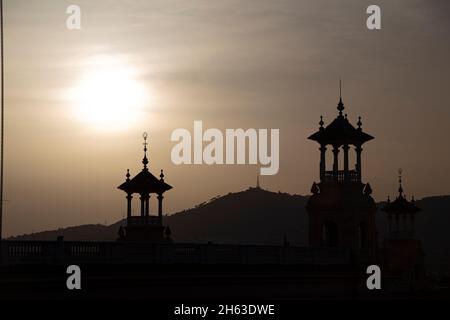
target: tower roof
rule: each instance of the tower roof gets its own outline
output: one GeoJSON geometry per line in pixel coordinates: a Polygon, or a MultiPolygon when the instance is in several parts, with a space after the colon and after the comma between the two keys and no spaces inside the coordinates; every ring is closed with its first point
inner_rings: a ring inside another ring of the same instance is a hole
{"type": "Polygon", "coordinates": [[[117,187],[122,190],[128,193],[142,193],[146,194],[151,193],[163,193],[173,188],[169,184],[165,183],[163,171],[161,169],[160,180],[156,177],[149,171],[148,166],[149,162],[147,156],[147,133],[143,133],[144,143],[144,157],[142,161],[143,165],[143,169],[135,176],[131,180],[130,177],[129,170],[127,170],[126,181],[117,187]]]}
{"type": "Polygon", "coordinates": [[[389,198],[387,203],[381,210],[388,213],[395,213],[399,214],[410,213],[416,213],[422,210],[415,204],[414,196],[411,201],[407,200],[403,192],[402,181],[402,171],[403,170],[399,169],[399,186],[398,190],[399,194],[395,200],[391,202],[389,198]]]}
{"type": "Polygon", "coordinates": [[[362,131],[361,125],[362,126],[361,118],[360,116],[357,124],[359,128],[355,128],[347,119],[347,115],[343,116],[342,112],[345,108],[341,96],[337,108],[339,112],[338,116],[327,126],[324,129],[323,124],[324,124],[322,116],[319,123],[320,127],[318,131],[309,136],[308,139],[316,141],[321,144],[329,144],[336,145],[349,144],[360,145],[370,140],[374,139],[374,137],[362,131]]]}
{"type": "Polygon", "coordinates": [[[151,173],[147,170],[143,169],[143,170],[130,180],[123,183],[117,188],[128,193],[162,193],[171,189],[173,187],[157,178],[151,173]]]}
{"type": "Polygon", "coordinates": [[[409,201],[403,196],[398,196],[394,201],[390,202],[387,203],[381,210],[388,213],[415,213],[421,211],[421,210],[413,201],[409,201]]]}

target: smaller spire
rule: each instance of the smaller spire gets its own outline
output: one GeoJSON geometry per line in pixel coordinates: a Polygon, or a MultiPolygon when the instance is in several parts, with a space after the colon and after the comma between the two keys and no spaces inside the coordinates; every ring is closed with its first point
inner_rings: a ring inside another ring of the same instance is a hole
{"type": "Polygon", "coordinates": [[[339,116],[342,116],[342,112],[345,108],[343,102],[342,103],[342,98],[340,98],[337,109],[338,109],[339,112],[339,116]]]}
{"type": "Polygon", "coordinates": [[[402,170],[400,167],[398,170],[399,184],[399,188],[398,190],[400,197],[403,197],[402,179],[402,170]]]}
{"type": "Polygon", "coordinates": [[[342,116],[342,112],[345,108],[343,103],[342,100],[342,92],[341,79],[339,79],[339,95],[340,97],[339,102],[337,108],[339,112],[339,116],[342,116]]]}
{"type": "Polygon", "coordinates": [[[324,124],[323,117],[321,114],[319,124],[320,128],[318,129],[323,130],[324,129],[323,126],[324,124]]]}
{"type": "Polygon", "coordinates": [[[144,165],[144,169],[147,170],[147,166],[149,162],[147,156],[147,144],[148,146],[147,139],[148,135],[147,132],[144,132],[143,135],[144,141],[143,146],[144,144],[144,157],[142,161],[142,162],[144,165]]]}
{"type": "Polygon", "coordinates": [[[314,195],[315,195],[319,194],[320,190],[317,184],[315,183],[317,182],[313,182],[311,189],[311,193],[314,195]]]}
{"type": "Polygon", "coordinates": [[[358,125],[358,130],[362,130],[361,126],[362,126],[361,116],[358,117],[357,127],[358,125]]]}
{"type": "Polygon", "coordinates": [[[160,181],[163,182],[164,182],[164,176],[163,169],[161,169],[160,177],[160,181]]]}
{"type": "Polygon", "coordinates": [[[363,191],[365,195],[371,195],[373,191],[369,183],[368,182],[365,186],[363,191]]]}
{"type": "Polygon", "coordinates": [[[130,181],[130,173],[128,168],[127,170],[126,177],[126,181],[130,181]]]}

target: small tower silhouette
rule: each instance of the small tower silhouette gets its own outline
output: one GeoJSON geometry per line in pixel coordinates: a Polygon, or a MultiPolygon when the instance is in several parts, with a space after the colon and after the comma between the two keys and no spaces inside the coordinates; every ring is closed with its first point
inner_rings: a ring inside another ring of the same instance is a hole
{"type": "Polygon", "coordinates": [[[349,121],[347,115],[342,114],[345,108],[341,94],[337,105],[338,115],[326,128],[322,115],[319,122],[319,130],[308,138],[319,143],[320,157],[319,183],[314,182],[311,189],[312,195],[307,202],[307,209],[309,216],[310,246],[317,247],[321,246],[332,247],[350,248],[356,253],[369,259],[374,259],[376,252],[376,229],[375,220],[376,204],[371,196],[372,190],[371,186],[362,182],[362,145],[366,142],[372,140],[372,136],[362,131],[362,119],[359,116],[356,129],[349,121]],[[332,146],[333,165],[330,171],[326,169],[326,156],[327,146],[332,146]],[[356,162],[354,170],[349,168],[349,150],[352,145],[356,153],[356,162]],[[343,162],[341,166],[339,158],[341,150],[343,154],[343,162]]]}
{"type": "Polygon", "coordinates": [[[125,230],[121,231],[120,239],[127,241],[166,241],[168,238],[164,236],[163,215],[162,201],[164,193],[173,187],[165,183],[163,171],[161,169],[160,179],[156,178],[148,169],[149,161],[147,157],[147,133],[144,132],[143,136],[144,140],[144,156],[142,161],[143,169],[136,176],[131,179],[129,169],[127,170],[125,182],[121,184],[118,188],[126,193],[127,205],[127,220],[125,230]],[[132,198],[135,193],[140,194],[140,216],[132,216],[132,198]],[[157,216],[150,215],[150,197],[152,193],[157,194],[158,206],[158,212],[157,216]]]}
{"type": "Polygon", "coordinates": [[[394,239],[415,239],[415,215],[421,210],[415,203],[414,197],[412,197],[411,201],[408,201],[405,196],[402,184],[402,169],[399,169],[398,174],[399,187],[398,190],[398,195],[395,200],[391,202],[388,196],[387,204],[382,209],[382,211],[386,212],[388,216],[389,228],[389,238],[394,239]]]}
{"type": "Polygon", "coordinates": [[[402,170],[399,169],[398,174],[399,184],[398,195],[394,201],[390,201],[389,196],[386,205],[381,209],[388,215],[389,232],[387,238],[383,240],[384,265],[388,272],[408,274],[410,277],[409,281],[414,291],[414,287],[422,286],[425,276],[424,253],[422,249],[421,242],[415,238],[415,215],[422,210],[417,206],[413,196],[409,202],[405,197],[402,181],[402,170]]]}

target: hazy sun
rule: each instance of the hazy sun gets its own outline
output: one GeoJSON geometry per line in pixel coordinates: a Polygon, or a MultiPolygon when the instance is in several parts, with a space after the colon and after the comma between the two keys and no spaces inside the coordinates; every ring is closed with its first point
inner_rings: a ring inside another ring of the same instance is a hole
{"type": "Polygon", "coordinates": [[[135,124],[141,118],[145,108],[149,101],[149,95],[143,84],[136,80],[134,71],[125,65],[116,62],[106,63],[101,61],[90,65],[89,70],[82,75],[77,84],[70,92],[74,116],[80,121],[94,129],[105,131],[113,131],[122,130],[135,124]]]}

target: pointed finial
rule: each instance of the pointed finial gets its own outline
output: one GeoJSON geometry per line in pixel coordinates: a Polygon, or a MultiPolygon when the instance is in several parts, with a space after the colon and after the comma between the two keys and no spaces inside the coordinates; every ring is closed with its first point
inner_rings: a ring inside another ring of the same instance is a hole
{"type": "Polygon", "coordinates": [[[320,129],[321,130],[323,130],[324,120],[323,122],[323,117],[321,114],[319,123],[320,129]]]}
{"type": "Polygon", "coordinates": [[[361,117],[360,115],[358,118],[357,127],[358,125],[358,130],[359,130],[363,129],[361,128],[362,124],[361,117]]]}
{"type": "Polygon", "coordinates": [[[144,157],[142,161],[142,162],[144,165],[144,169],[147,169],[147,165],[149,162],[147,158],[147,144],[148,146],[147,139],[148,135],[147,132],[144,132],[143,134],[144,144],[143,142],[144,148],[144,157]]]}
{"type": "Polygon", "coordinates": [[[148,136],[147,132],[144,132],[143,134],[144,144],[143,142],[144,147],[144,151],[147,151],[147,144],[148,146],[147,140],[148,136]]]}
{"type": "Polygon", "coordinates": [[[313,182],[311,189],[311,193],[314,195],[316,195],[320,192],[319,188],[315,182],[313,182]]]}
{"type": "Polygon", "coordinates": [[[161,169],[160,177],[160,181],[164,182],[164,176],[163,169],[161,169]]]}
{"type": "Polygon", "coordinates": [[[402,181],[402,170],[400,167],[398,170],[399,183],[399,187],[398,192],[399,190],[399,194],[402,198],[403,194],[402,181]]]}
{"type": "Polygon", "coordinates": [[[339,115],[342,116],[342,112],[345,108],[343,103],[342,100],[342,96],[341,83],[341,79],[339,79],[339,83],[340,97],[339,102],[337,108],[339,112],[339,115]]]}
{"type": "Polygon", "coordinates": [[[126,177],[126,181],[130,181],[130,173],[128,168],[127,170],[126,177]]]}
{"type": "Polygon", "coordinates": [[[373,191],[369,183],[367,183],[364,188],[364,190],[363,190],[365,195],[371,195],[373,191]]]}

